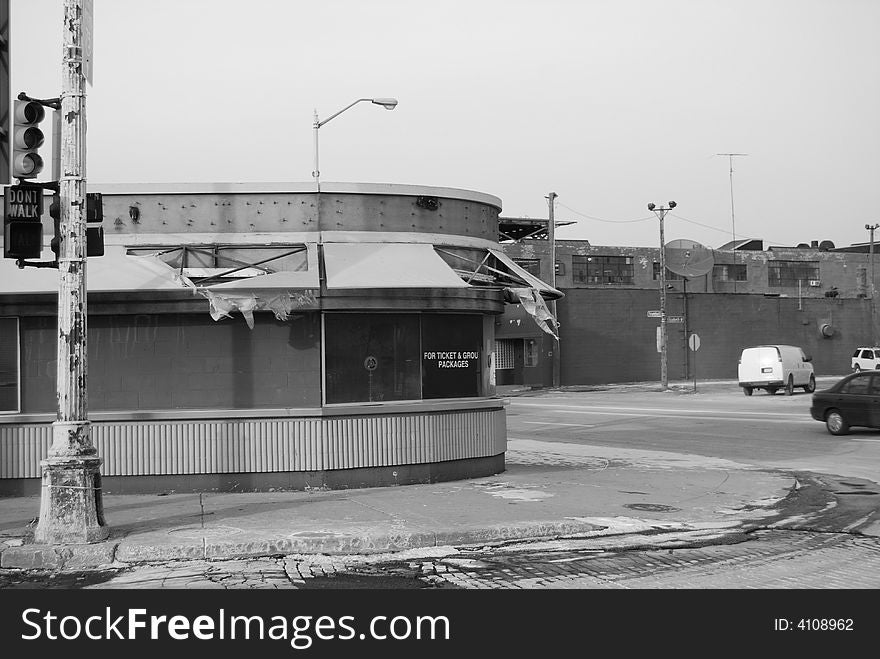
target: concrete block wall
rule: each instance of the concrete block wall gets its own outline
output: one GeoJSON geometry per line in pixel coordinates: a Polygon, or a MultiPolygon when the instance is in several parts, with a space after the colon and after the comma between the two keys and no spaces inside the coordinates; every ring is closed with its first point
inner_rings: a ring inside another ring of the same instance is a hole
{"type": "MultiPolygon", "coordinates": [[[[816,373],[820,375],[842,375],[850,372],[850,357],[856,347],[870,342],[870,303],[863,299],[820,298],[803,300],[755,295],[697,293],[687,295],[687,325],[668,323],[667,367],[669,380],[693,378],[695,368],[698,379],[736,379],[738,357],[744,347],[768,343],[799,344],[812,357],[816,373]],[[687,348],[687,338],[692,332],[700,336],[701,344],[696,355],[687,348]],[[823,324],[830,327],[831,336],[822,333],[823,324]]],[[[561,329],[562,385],[660,381],[660,356],[657,351],[656,334],[660,319],[647,317],[647,311],[659,309],[658,292],[645,290],[565,289],[566,297],[557,303],[561,329]]],[[[669,294],[667,298],[667,314],[684,316],[684,300],[682,294],[669,294]]]]}

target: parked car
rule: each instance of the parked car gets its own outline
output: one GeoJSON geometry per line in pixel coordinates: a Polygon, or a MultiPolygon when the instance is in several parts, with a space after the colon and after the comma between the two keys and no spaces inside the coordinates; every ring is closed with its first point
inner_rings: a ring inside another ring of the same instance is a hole
{"type": "Polygon", "coordinates": [[[825,422],[828,432],[834,435],[843,435],[848,433],[851,427],[856,426],[880,428],[880,371],[865,371],[848,375],[827,389],[815,392],[812,397],[810,412],[812,417],[816,420],[825,422]]]}
{"type": "Polygon", "coordinates": [[[738,378],[739,384],[746,396],[751,396],[755,389],[764,389],[772,395],[782,388],[788,396],[792,394],[795,387],[801,387],[808,393],[815,391],[815,378],[810,356],[806,355],[800,347],[787,345],[762,345],[743,349],[738,365],[738,378]]]}
{"type": "Polygon", "coordinates": [[[859,347],[853,354],[851,360],[851,367],[853,371],[858,372],[862,370],[874,370],[880,368],[880,348],[876,347],[859,347]]]}

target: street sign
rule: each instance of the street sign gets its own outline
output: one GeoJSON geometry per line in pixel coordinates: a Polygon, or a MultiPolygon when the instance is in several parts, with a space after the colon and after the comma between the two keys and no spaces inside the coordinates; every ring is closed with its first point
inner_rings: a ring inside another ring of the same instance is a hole
{"type": "Polygon", "coordinates": [[[647,311],[647,317],[650,318],[657,318],[661,317],[661,311],[659,310],[651,310],[647,311]]]}
{"type": "Polygon", "coordinates": [[[690,349],[695,352],[699,349],[701,343],[700,338],[696,333],[690,335],[688,342],[690,349]]]}
{"type": "Polygon", "coordinates": [[[667,316],[667,322],[670,323],[683,323],[684,321],[684,317],[682,316],[667,316]]]}
{"type": "Polygon", "coordinates": [[[43,210],[43,191],[41,187],[16,185],[4,187],[4,222],[16,220],[27,220],[40,222],[43,210]]]}

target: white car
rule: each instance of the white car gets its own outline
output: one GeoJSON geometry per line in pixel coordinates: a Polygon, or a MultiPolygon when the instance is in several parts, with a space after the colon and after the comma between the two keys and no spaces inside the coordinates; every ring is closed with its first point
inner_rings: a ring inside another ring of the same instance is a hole
{"type": "Polygon", "coordinates": [[[863,370],[874,370],[880,368],[880,348],[876,347],[859,347],[853,354],[851,361],[851,368],[856,372],[863,370]]]}

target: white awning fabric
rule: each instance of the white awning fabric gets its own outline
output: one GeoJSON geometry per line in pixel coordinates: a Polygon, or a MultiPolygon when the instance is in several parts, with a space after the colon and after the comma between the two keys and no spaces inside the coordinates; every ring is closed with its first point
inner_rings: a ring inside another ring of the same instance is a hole
{"type": "Polygon", "coordinates": [[[509,257],[501,251],[489,248],[489,252],[514,275],[522,279],[525,285],[538,291],[542,297],[556,300],[565,296],[562,292],[546,283],[533,275],[517,264],[509,257]]]}
{"type": "Polygon", "coordinates": [[[435,252],[433,245],[424,243],[325,243],[323,247],[325,269],[328,289],[364,288],[465,288],[470,286],[435,252]]]}
{"type": "Polygon", "coordinates": [[[205,286],[198,286],[196,290],[209,300],[211,318],[218,320],[224,317],[231,317],[233,312],[240,312],[251,329],[254,325],[253,312],[262,310],[271,311],[278,320],[286,320],[291,312],[301,309],[314,309],[318,308],[317,293],[320,285],[319,281],[316,243],[307,244],[306,270],[281,271],[205,286]]]}
{"type": "MultiPolygon", "coordinates": [[[[123,247],[106,246],[104,256],[88,258],[86,268],[86,287],[89,292],[152,291],[163,290],[184,290],[193,287],[188,279],[179,275],[173,268],[154,256],[127,256],[123,247]]],[[[13,259],[0,259],[0,294],[19,293],[57,293],[59,288],[58,270],[54,268],[18,267],[13,259]]],[[[54,253],[44,251],[41,260],[50,261],[54,259],[54,253]]]]}

